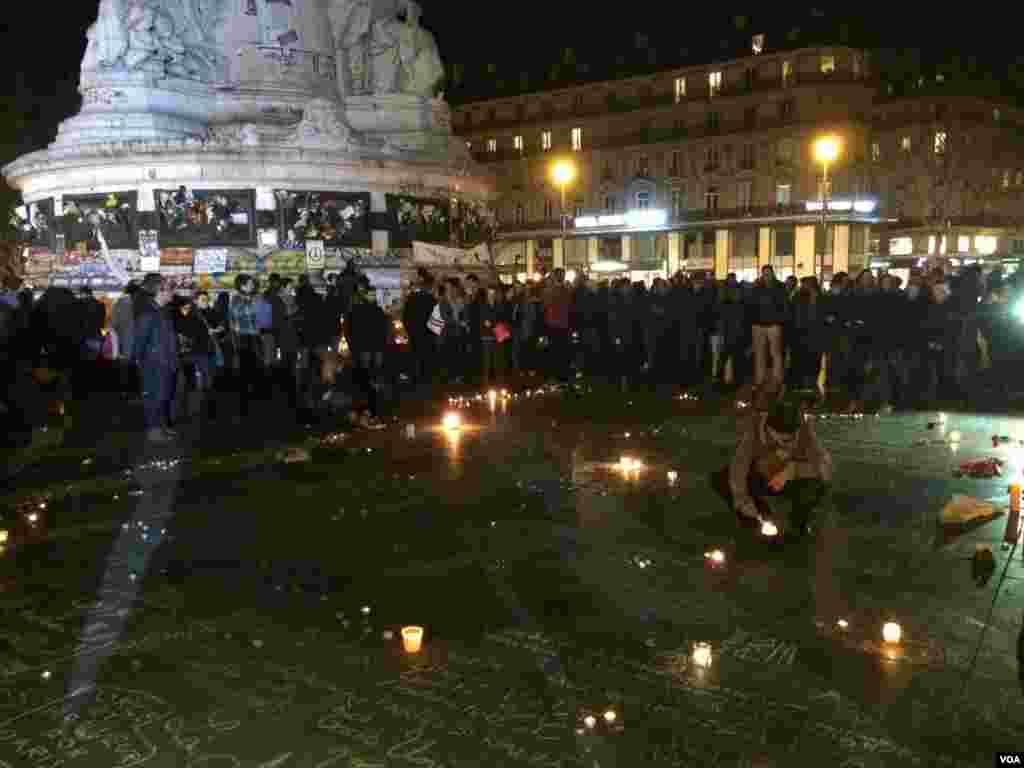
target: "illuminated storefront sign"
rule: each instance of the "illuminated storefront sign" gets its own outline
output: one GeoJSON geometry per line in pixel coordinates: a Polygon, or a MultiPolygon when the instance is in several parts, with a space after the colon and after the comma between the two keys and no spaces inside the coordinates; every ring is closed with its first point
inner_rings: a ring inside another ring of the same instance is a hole
{"type": "MultiPolygon", "coordinates": [[[[857,213],[873,213],[877,207],[877,202],[873,200],[834,200],[828,202],[828,211],[845,212],[853,211],[857,213]]],[[[810,212],[821,212],[824,204],[820,201],[806,201],[805,206],[806,210],[810,212]]]]}
{"type": "Polygon", "coordinates": [[[575,218],[574,224],[577,229],[601,228],[610,227],[628,227],[633,229],[662,227],[666,225],[668,220],[667,212],[663,210],[648,209],[631,211],[624,214],[615,214],[596,216],[585,216],[575,218]]]}

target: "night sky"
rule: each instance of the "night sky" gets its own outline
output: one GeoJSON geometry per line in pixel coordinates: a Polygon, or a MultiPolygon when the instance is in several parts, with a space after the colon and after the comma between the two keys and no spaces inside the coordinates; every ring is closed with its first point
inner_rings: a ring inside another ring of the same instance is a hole
{"type": "MultiPolygon", "coordinates": [[[[565,47],[573,48],[575,64],[556,73],[562,85],[574,79],[599,79],[742,55],[748,50],[751,34],[765,32],[769,48],[793,47],[788,34],[796,29],[795,45],[842,42],[869,47],[923,48],[925,61],[950,55],[975,56],[998,76],[1006,72],[1020,44],[1016,27],[1007,16],[1001,24],[992,11],[955,17],[914,5],[903,17],[892,10],[896,5],[856,3],[856,12],[836,12],[823,3],[821,12],[810,9],[748,12],[719,3],[712,4],[715,13],[703,12],[693,3],[615,4],[522,0],[503,3],[469,3],[462,0],[422,0],[425,26],[435,32],[447,65],[461,64],[462,85],[449,87],[449,99],[455,103],[488,95],[517,93],[524,82],[532,92],[551,82],[551,66],[562,60],[565,47]]],[[[13,86],[4,95],[7,104],[21,119],[17,131],[8,119],[8,138],[2,151],[6,156],[45,145],[54,137],[59,121],[77,109],[77,71],[85,46],[84,32],[95,16],[99,0],[63,0],[58,3],[19,4],[23,19],[8,25],[7,44],[3,50],[13,86]],[[51,16],[45,25],[30,17],[36,12],[51,16]]]]}

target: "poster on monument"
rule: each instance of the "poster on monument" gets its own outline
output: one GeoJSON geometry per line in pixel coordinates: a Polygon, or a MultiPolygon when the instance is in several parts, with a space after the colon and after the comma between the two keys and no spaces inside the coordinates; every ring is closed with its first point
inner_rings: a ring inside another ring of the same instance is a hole
{"type": "Polygon", "coordinates": [[[323,240],[308,240],[305,242],[306,252],[306,266],[308,270],[321,270],[325,268],[325,245],[323,240]]]}
{"type": "Polygon", "coordinates": [[[84,195],[67,195],[63,197],[63,211],[57,222],[66,239],[67,247],[72,250],[83,249],[87,252],[101,250],[95,234],[97,228],[101,229],[109,249],[127,249],[137,247],[137,193],[133,191],[84,195]]]}
{"type": "Polygon", "coordinates": [[[369,225],[370,193],[351,193],[279,190],[275,193],[281,215],[286,247],[299,248],[308,240],[321,240],[328,247],[368,245],[371,237],[369,225]]]}
{"type": "Polygon", "coordinates": [[[194,254],[194,260],[193,271],[197,274],[215,274],[227,272],[228,255],[227,249],[197,249],[194,254]]]}
{"type": "Polygon", "coordinates": [[[202,190],[190,189],[182,185],[176,190],[158,190],[154,192],[159,222],[160,242],[165,245],[194,247],[209,246],[256,245],[255,216],[255,190],[202,190]]]}
{"type": "Polygon", "coordinates": [[[139,232],[140,271],[145,272],[154,272],[159,271],[160,263],[160,255],[158,237],[158,233],[153,230],[144,230],[139,232]]]}
{"type": "Polygon", "coordinates": [[[409,247],[413,241],[432,243],[448,243],[451,239],[450,216],[450,201],[425,199],[399,195],[387,195],[386,200],[392,228],[391,246],[401,248],[409,247]]]}

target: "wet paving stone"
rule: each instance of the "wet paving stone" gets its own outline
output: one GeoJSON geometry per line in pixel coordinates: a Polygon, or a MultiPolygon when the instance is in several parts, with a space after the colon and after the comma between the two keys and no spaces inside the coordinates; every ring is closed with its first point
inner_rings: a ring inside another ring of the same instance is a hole
{"type": "Polygon", "coordinates": [[[551,393],[514,398],[491,414],[486,401],[466,403],[459,432],[438,429],[443,403],[403,417],[379,433],[339,432],[296,440],[309,459],[287,464],[281,447],[256,451],[257,436],[239,436],[237,454],[202,452],[193,438],[169,456],[135,455],[127,467],[103,455],[104,484],[52,474],[53,487],[7,500],[0,526],[10,534],[0,558],[0,765],[326,768],[330,766],[587,766],[970,766],[991,764],[994,748],[1024,744],[1017,646],[1024,603],[1021,551],[1002,551],[1003,517],[951,533],[937,524],[938,511],[957,492],[1005,503],[1007,479],[955,479],[951,471],[963,458],[1001,456],[1009,473],[1020,472],[1019,445],[990,443],[992,434],[1024,437],[1024,422],[998,417],[922,414],[820,419],[819,432],[836,459],[836,487],[807,540],[771,542],[739,530],[710,486],[709,475],[729,460],[738,413],[730,403],[633,395],[625,408],[618,394],[596,391],[574,399],[551,393]],[[983,585],[973,579],[970,560],[979,545],[992,547],[996,568],[983,585]],[[402,628],[423,627],[420,651],[404,650],[402,628]],[[900,643],[885,642],[881,627],[895,620],[903,630],[900,643]],[[623,456],[640,463],[624,473],[623,456]]]}

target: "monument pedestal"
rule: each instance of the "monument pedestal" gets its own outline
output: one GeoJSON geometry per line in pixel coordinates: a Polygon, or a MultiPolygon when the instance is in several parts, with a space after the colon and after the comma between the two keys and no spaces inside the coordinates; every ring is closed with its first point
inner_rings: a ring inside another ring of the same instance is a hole
{"type": "Polygon", "coordinates": [[[53,147],[58,149],[98,143],[184,139],[202,139],[206,134],[208,117],[214,110],[214,95],[206,85],[194,81],[157,77],[149,72],[106,73],[102,79],[83,80],[81,87],[83,105],[80,113],[61,123],[53,147]]]}
{"type": "Polygon", "coordinates": [[[418,132],[449,135],[451,126],[450,111],[446,103],[440,100],[405,94],[386,94],[381,95],[347,96],[344,100],[345,115],[349,124],[355,131],[373,137],[382,138],[389,135],[398,135],[418,132]]]}

